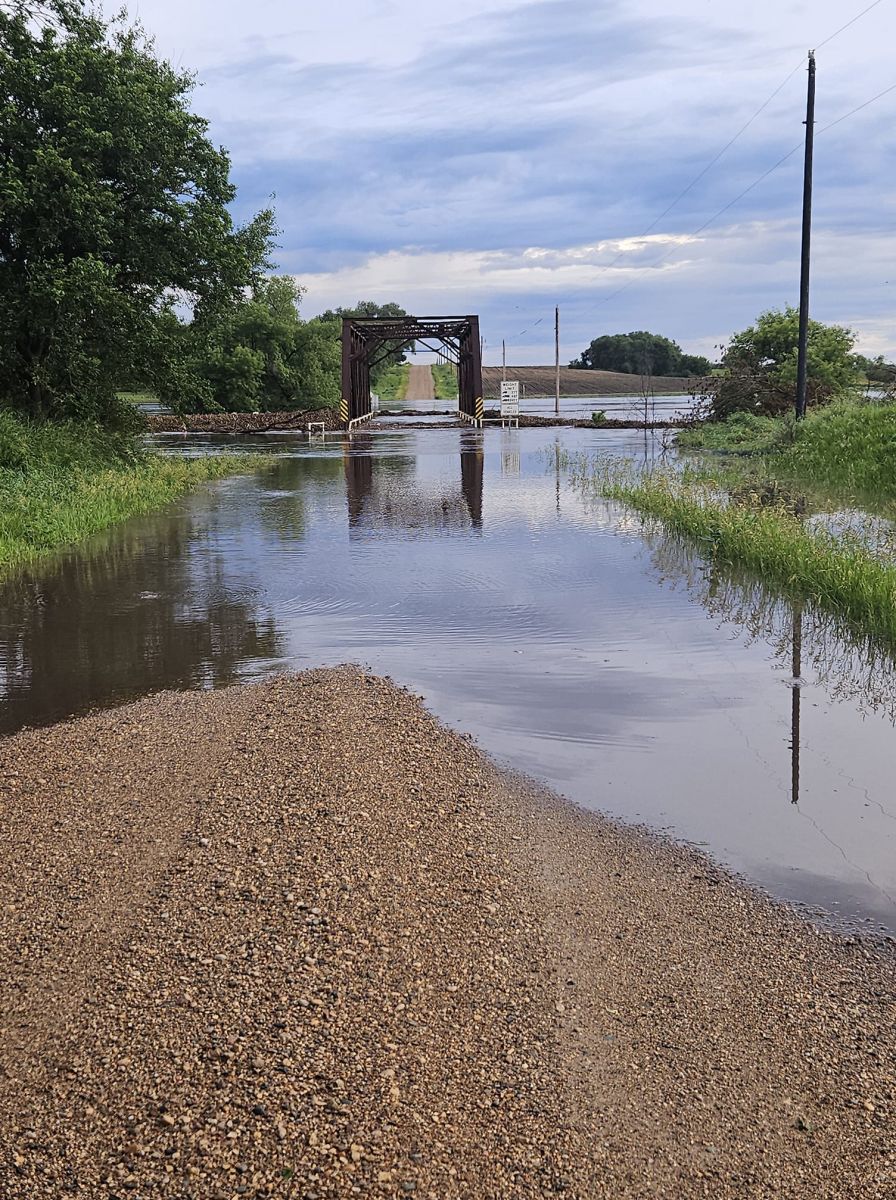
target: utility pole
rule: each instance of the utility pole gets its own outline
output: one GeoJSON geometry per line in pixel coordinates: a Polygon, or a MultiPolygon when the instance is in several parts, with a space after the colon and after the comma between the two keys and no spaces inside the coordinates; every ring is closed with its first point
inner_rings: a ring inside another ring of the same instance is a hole
{"type": "Polygon", "coordinates": [[[816,68],[815,51],[809,52],[803,203],[802,240],[797,390],[795,406],[795,417],[800,420],[805,416],[807,399],[808,337],[812,199],[816,78],[816,68]]]}
{"type": "Polygon", "coordinates": [[[555,306],[555,415],[559,416],[560,410],[560,360],[559,337],[559,306],[555,306]]]}
{"type": "Polygon", "coordinates": [[[506,381],[506,344],[504,339],[502,339],[502,381],[506,381]]]}

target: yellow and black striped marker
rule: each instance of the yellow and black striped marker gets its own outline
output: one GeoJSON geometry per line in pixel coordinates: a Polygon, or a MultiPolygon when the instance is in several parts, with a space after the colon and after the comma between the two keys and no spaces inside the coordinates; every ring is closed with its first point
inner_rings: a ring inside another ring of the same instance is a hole
{"type": "Polygon", "coordinates": [[[339,411],[339,416],[342,421],[348,421],[349,408],[348,403],[343,397],[340,402],[339,411]]]}

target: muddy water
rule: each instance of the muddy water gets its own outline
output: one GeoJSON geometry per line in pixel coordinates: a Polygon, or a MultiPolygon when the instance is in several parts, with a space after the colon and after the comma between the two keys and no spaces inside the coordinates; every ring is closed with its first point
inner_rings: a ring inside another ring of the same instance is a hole
{"type": "MultiPolygon", "coordinates": [[[[169,687],[211,687],[317,664],[359,661],[420,691],[437,714],[477,736],[484,748],[584,804],[706,846],[715,856],[782,897],[873,926],[896,930],[896,800],[893,795],[896,695],[890,663],[813,614],[774,600],[754,585],[714,572],[689,547],[649,530],[617,507],[583,496],[562,477],[561,449],[653,456],[661,443],[636,433],[491,429],[481,432],[449,429],[388,430],[312,444],[290,436],[243,442],[269,448],[273,463],[262,475],[228,480],[150,518],[137,520],[0,587],[0,729],[7,731],[169,687]]],[[[201,454],[208,441],[170,439],[169,448],[201,454]]]]}

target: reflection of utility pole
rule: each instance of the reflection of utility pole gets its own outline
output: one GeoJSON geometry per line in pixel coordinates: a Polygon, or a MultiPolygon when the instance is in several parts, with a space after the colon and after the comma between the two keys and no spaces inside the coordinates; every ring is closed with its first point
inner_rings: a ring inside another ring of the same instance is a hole
{"type": "Polygon", "coordinates": [[[803,606],[801,601],[795,601],[793,605],[792,648],[792,702],[791,725],[792,775],[792,804],[798,804],[800,795],[800,727],[801,705],[801,661],[803,606]]]}
{"type": "Polygon", "coordinates": [[[807,397],[807,365],[809,306],[811,220],[812,203],[816,66],[815,54],[813,50],[809,55],[809,73],[807,107],[804,176],[801,272],[797,390],[795,410],[796,419],[800,419],[805,416],[807,397]]]}
{"type": "Polygon", "coordinates": [[[555,415],[559,416],[560,410],[560,360],[559,337],[559,305],[555,309],[555,415]]]}
{"type": "Polygon", "coordinates": [[[555,442],[555,470],[556,492],[556,510],[558,517],[560,514],[560,447],[559,438],[555,442]]]}

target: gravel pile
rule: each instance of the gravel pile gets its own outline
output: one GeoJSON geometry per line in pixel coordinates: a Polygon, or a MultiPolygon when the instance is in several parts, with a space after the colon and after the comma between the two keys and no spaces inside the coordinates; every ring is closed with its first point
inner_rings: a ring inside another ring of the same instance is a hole
{"type": "Polygon", "coordinates": [[[171,694],[0,742],[0,1197],[283,1197],[420,1196],[435,1200],[546,1197],[894,1197],[894,998],[891,966],[866,947],[823,936],[717,872],[701,857],[582,813],[496,772],[470,742],[441,728],[409,693],[348,667],[213,693],[171,694]]]}

